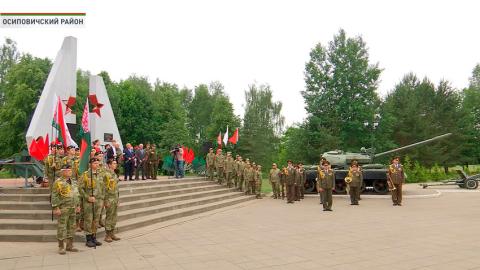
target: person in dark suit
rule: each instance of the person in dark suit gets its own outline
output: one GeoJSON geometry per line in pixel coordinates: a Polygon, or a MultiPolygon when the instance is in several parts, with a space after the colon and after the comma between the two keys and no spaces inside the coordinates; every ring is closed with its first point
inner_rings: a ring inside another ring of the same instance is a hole
{"type": "Polygon", "coordinates": [[[125,148],[123,152],[124,162],[125,175],[124,180],[126,181],[128,175],[129,180],[132,180],[134,163],[135,157],[135,153],[134,153],[132,145],[129,143],[127,143],[125,148]]]}

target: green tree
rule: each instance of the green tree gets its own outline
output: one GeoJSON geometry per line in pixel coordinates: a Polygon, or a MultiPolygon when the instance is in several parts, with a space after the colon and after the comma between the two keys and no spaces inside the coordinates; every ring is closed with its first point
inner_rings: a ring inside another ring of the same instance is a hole
{"type": "Polygon", "coordinates": [[[288,128],[280,139],[279,154],[277,162],[281,165],[282,164],[286,164],[289,159],[296,162],[308,163],[308,156],[305,155],[305,146],[308,142],[308,138],[307,129],[303,126],[292,126],[288,128]]]}
{"type": "Polygon", "coordinates": [[[194,95],[189,105],[188,111],[189,125],[190,132],[192,137],[198,137],[202,140],[206,140],[210,138],[207,134],[207,127],[210,122],[213,109],[213,101],[211,96],[207,85],[202,84],[194,88],[194,95]]]}
{"type": "Polygon", "coordinates": [[[157,124],[154,131],[155,137],[155,142],[159,144],[159,148],[165,155],[174,146],[179,143],[191,147],[192,141],[187,128],[187,113],[186,109],[183,105],[184,96],[175,84],[171,84],[163,82],[157,81],[154,86],[153,100],[154,108],[153,117],[152,117],[157,124]]]}
{"type": "Polygon", "coordinates": [[[465,156],[464,163],[469,164],[476,164],[480,162],[480,144],[477,143],[480,139],[480,64],[477,64],[473,70],[469,87],[463,90],[462,95],[462,103],[461,107],[463,112],[465,115],[465,120],[463,123],[466,139],[463,154],[465,156]]]}
{"type": "Polygon", "coordinates": [[[430,167],[437,163],[445,166],[458,163],[461,158],[464,139],[461,124],[465,116],[460,109],[460,95],[446,81],[442,81],[436,86],[426,78],[420,81],[414,74],[407,74],[387,97],[382,105],[382,116],[379,127],[387,126],[380,136],[390,138],[390,144],[401,146],[413,143],[449,132],[453,133],[452,137],[408,150],[408,154],[413,160],[418,161],[423,165],[430,167]]]}
{"type": "Polygon", "coordinates": [[[282,102],[274,102],[272,98],[272,93],[268,85],[259,85],[251,84],[245,94],[246,103],[243,124],[243,128],[240,133],[239,150],[242,155],[249,158],[265,167],[270,166],[273,160],[276,160],[279,150],[280,136],[283,130],[284,122],[284,118],[281,113],[282,106],[282,102]]]}
{"type": "Polygon", "coordinates": [[[17,153],[22,149],[26,148],[25,138],[25,134],[47,78],[52,64],[50,60],[37,58],[27,54],[21,57],[18,63],[12,66],[5,75],[4,104],[0,109],[0,142],[1,156],[4,157],[17,153]]]}
{"type": "Polygon", "coordinates": [[[17,49],[17,45],[15,41],[11,40],[10,38],[6,38],[4,44],[0,48],[0,105],[3,105],[4,101],[5,89],[5,77],[8,72],[19,59],[20,55],[17,49]]]}
{"type": "Polygon", "coordinates": [[[309,136],[308,144],[304,148],[307,153],[310,162],[317,162],[322,151],[340,148],[347,150],[358,150],[360,147],[371,144],[370,129],[366,123],[371,125],[380,101],[376,92],[381,71],[377,64],[371,64],[366,44],[360,36],[353,38],[347,37],[344,30],[340,30],[326,48],[319,42],[310,53],[310,58],[305,67],[305,79],[306,87],[302,94],[304,98],[308,115],[306,126],[309,136]]]}
{"type": "Polygon", "coordinates": [[[109,94],[112,101],[112,105],[115,115],[121,138],[124,143],[128,143],[137,144],[155,141],[156,121],[152,116],[154,112],[152,97],[153,93],[152,88],[147,78],[133,75],[127,79],[123,80],[116,84],[112,84],[109,94]]]}

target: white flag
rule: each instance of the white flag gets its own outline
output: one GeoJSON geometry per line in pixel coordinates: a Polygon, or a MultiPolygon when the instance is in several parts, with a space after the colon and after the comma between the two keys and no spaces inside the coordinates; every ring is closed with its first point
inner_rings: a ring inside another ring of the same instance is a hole
{"type": "Polygon", "coordinates": [[[223,143],[224,141],[225,146],[227,146],[228,140],[228,126],[227,124],[227,128],[223,138],[223,143]]]}

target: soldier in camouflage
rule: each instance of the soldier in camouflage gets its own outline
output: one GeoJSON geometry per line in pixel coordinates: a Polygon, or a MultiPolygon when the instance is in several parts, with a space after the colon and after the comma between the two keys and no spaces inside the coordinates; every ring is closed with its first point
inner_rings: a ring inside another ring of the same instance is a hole
{"type": "Polygon", "coordinates": [[[215,155],[213,152],[213,148],[209,148],[209,152],[206,157],[206,164],[209,180],[213,181],[214,179],[215,161],[215,155]]]}
{"type": "Polygon", "coordinates": [[[233,170],[235,163],[235,162],[231,155],[231,152],[227,152],[227,157],[225,161],[225,171],[226,183],[228,188],[232,187],[232,182],[233,170]]]}
{"type": "Polygon", "coordinates": [[[103,177],[104,181],[105,190],[104,205],[106,210],[105,227],[106,234],[104,241],[109,242],[120,240],[114,233],[117,220],[117,211],[119,200],[119,190],[118,183],[119,179],[115,171],[117,167],[117,161],[111,159],[106,162],[108,167],[105,172],[103,177]]]}
{"type": "Polygon", "coordinates": [[[79,189],[82,199],[83,197],[84,221],[84,229],[86,236],[86,246],[91,247],[100,246],[102,243],[96,240],[96,232],[98,220],[100,216],[99,211],[102,208],[98,206],[97,199],[102,201],[104,194],[104,183],[99,171],[99,160],[93,157],[90,161],[90,169],[82,174],[79,184],[79,189]]]}
{"type": "Polygon", "coordinates": [[[78,189],[71,177],[72,177],[72,171],[70,165],[67,164],[63,166],[61,173],[61,177],[56,180],[53,184],[52,191],[52,201],[51,203],[54,215],[58,217],[57,230],[58,247],[59,247],[58,253],[64,255],[66,251],[77,252],[78,250],[73,247],[73,239],[75,231],[75,213],[80,212],[78,189]]]}
{"type": "Polygon", "coordinates": [[[222,152],[222,149],[218,149],[217,155],[215,157],[215,163],[217,174],[218,183],[223,185],[224,175],[225,161],[225,157],[222,152]]]}

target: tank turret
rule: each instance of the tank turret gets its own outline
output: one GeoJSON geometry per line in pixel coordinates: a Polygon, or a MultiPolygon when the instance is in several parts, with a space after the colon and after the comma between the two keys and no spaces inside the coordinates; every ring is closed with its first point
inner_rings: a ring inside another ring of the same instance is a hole
{"type": "MultiPolygon", "coordinates": [[[[431,142],[448,137],[452,133],[448,133],[425,140],[383,152],[377,153],[372,149],[361,148],[359,152],[346,152],[339,150],[330,151],[323,153],[322,157],[329,161],[335,171],[336,185],[335,189],[337,193],[341,193],[345,191],[346,186],[344,180],[352,161],[355,160],[360,164],[364,175],[364,181],[362,189],[371,189],[380,194],[388,192],[388,187],[386,177],[386,166],[382,164],[374,164],[373,162],[374,158],[386,155],[422,145],[431,142]]],[[[313,176],[316,177],[316,171],[311,169],[310,174],[312,179],[311,191],[315,190],[314,180],[313,176]]],[[[311,168],[316,168],[315,166],[311,168]]]]}

